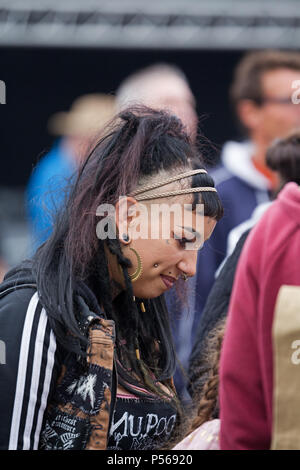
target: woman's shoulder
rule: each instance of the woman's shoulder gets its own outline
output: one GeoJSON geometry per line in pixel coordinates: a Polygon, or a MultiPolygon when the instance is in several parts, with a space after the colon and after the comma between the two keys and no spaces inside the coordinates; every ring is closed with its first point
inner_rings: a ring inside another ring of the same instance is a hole
{"type": "Polygon", "coordinates": [[[1,289],[0,285],[0,318],[1,332],[6,324],[10,325],[13,329],[17,328],[18,324],[23,324],[28,313],[40,308],[36,286],[27,284],[29,285],[9,287],[1,289]]]}
{"type": "Polygon", "coordinates": [[[5,311],[5,316],[7,316],[7,310],[9,310],[9,316],[14,318],[16,316],[15,320],[20,319],[25,315],[29,304],[34,296],[37,298],[37,288],[35,280],[32,274],[31,263],[30,261],[24,261],[24,262],[8,271],[4,278],[3,282],[0,285],[0,320],[5,311]]]}
{"type": "Polygon", "coordinates": [[[21,358],[25,348],[27,353],[32,352],[34,358],[36,348],[48,348],[51,342],[54,346],[56,350],[56,341],[50,325],[48,316],[40,301],[38,292],[34,277],[32,273],[30,262],[25,262],[9,271],[0,285],[0,339],[6,346],[7,357],[13,362],[17,361],[17,357],[21,358]]]}
{"type": "Polygon", "coordinates": [[[20,355],[26,344],[29,349],[38,344],[43,344],[46,340],[48,344],[51,338],[53,343],[56,341],[49,323],[48,317],[40,302],[36,288],[28,286],[0,292],[0,339],[7,347],[7,354],[14,357],[19,350],[20,355]]]}

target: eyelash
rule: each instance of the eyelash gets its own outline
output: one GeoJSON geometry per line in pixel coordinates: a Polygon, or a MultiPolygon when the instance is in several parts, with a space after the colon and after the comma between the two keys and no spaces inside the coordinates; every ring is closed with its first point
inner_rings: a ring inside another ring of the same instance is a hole
{"type": "Polygon", "coordinates": [[[196,238],[195,236],[193,240],[186,239],[188,238],[177,239],[177,242],[178,240],[180,246],[184,248],[187,242],[188,243],[194,243],[196,239],[196,238]]]}

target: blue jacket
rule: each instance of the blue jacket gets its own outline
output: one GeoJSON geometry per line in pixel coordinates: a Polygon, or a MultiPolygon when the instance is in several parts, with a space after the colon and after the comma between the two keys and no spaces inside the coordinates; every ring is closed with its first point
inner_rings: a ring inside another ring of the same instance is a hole
{"type": "Polygon", "coordinates": [[[32,254],[51,234],[54,218],[58,210],[60,209],[67,194],[70,180],[76,168],[71,156],[66,154],[61,145],[61,140],[53,146],[53,148],[39,162],[33,171],[28,184],[26,194],[26,206],[28,219],[32,242],[32,254]]]}

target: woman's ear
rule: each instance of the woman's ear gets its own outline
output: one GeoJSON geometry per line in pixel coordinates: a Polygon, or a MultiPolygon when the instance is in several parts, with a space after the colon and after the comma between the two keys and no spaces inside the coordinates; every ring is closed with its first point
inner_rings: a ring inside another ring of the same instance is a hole
{"type": "Polygon", "coordinates": [[[135,208],[138,203],[133,197],[123,196],[125,197],[120,197],[118,201],[115,206],[115,215],[116,219],[115,221],[117,228],[119,236],[120,242],[125,245],[127,245],[131,242],[131,238],[129,232],[129,226],[132,222],[136,214],[135,208]]]}

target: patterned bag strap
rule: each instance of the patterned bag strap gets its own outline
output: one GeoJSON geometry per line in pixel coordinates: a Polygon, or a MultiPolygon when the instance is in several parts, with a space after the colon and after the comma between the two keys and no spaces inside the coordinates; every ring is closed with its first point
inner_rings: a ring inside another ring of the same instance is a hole
{"type": "Polygon", "coordinates": [[[103,389],[103,396],[101,396],[101,402],[98,413],[90,417],[91,433],[86,448],[88,450],[105,450],[107,446],[107,442],[112,413],[114,407],[116,388],[116,380],[114,364],[115,325],[114,321],[105,319],[98,317],[94,317],[89,328],[89,335],[88,364],[101,370],[105,375],[107,383],[105,382],[103,389]]]}

